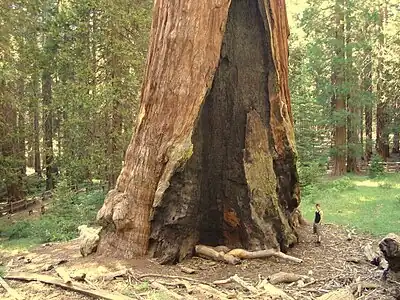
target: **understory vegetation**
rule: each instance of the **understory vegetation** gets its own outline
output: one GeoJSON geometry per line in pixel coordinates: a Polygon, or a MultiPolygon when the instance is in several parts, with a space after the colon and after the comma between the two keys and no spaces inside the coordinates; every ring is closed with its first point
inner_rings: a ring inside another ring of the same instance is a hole
{"type": "MultiPolygon", "coordinates": [[[[144,74],[151,21],[153,1],[104,1],[88,0],[67,2],[22,0],[17,3],[10,1],[0,8],[1,29],[0,34],[0,204],[22,201],[26,198],[41,195],[45,191],[53,191],[53,199],[49,204],[49,210],[41,216],[18,213],[10,219],[5,216],[0,219],[0,236],[3,240],[2,245],[30,244],[69,240],[77,236],[77,227],[82,224],[92,224],[108,190],[115,186],[138,113],[141,86],[144,74]],[[84,192],[77,192],[83,184],[87,185],[84,192]]],[[[312,218],[314,202],[320,202],[326,214],[326,221],[347,225],[379,235],[399,230],[398,212],[400,208],[400,175],[384,175],[384,162],[393,163],[400,160],[400,68],[400,47],[398,1],[324,0],[315,1],[287,0],[287,10],[290,29],[288,78],[298,157],[298,168],[302,193],[301,207],[308,218],[312,218]],[[346,175],[360,172],[361,167],[367,168],[365,176],[346,175]],[[327,168],[335,175],[334,179],[327,177],[327,168]]]]}
{"type": "Polygon", "coordinates": [[[324,222],[339,224],[346,226],[350,229],[357,229],[377,236],[381,236],[391,232],[398,233],[400,229],[400,220],[399,216],[400,204],[400,174],[386,174],[372,178],[368,176],[359,176],[351,175],[335,179],[329,178],[323,178],[318,182],[307,186],[303,188],[301,208],[303,213],[308,220],[312,221],[316,203],[320,203],[324,214],[324,222]]]}
{"type": "MultiPolygon", "coordinates": [[[[384,235],[390,232],[399,232],[400,222],[398,215],[400,208],[400,174],[386,174],[373,177],[367,176],[361,176],[351,175],[334,179],[327,176],[321,176],[317,179],[313,178],[314,183],[302,186],[302,196],[301,209],[306,218],[311,221],[313,217],[315,203],[320,203],[324,212],[324,222],[339,224],[346,226],[350,229],[355,229],[378,236],[384,235]]],[[[22,219],[12,224],[9,219],[1,218],[0,225],[2,238],[7,240],[0,247],[17,248],[24,248],[41,243],[70,240],[78,236],[77,226],[84,224],[94,225],[97,212],[103,203],[105,194],[98,186],[88,187],[84,191],[78,192],[70,191],[66,185],[60,184],[54,195],[54,199],[51,203],[48,211],[39,218],[22,219]]]]}
{"type": "Polygon", "coordinates": [[[71,191],[67,186],[61,183],[55,192],[54,199],[49,205],[49,209],[39,218],[30,218],[17,220],[13,223],[10,219],[4,218],[0,219],[0,233],[3,238],[7,239],[0,247],[22,248],[41,243],[60,241],[67,241],[77,237],[78,233],[77,227],[84,224],[91,225],[95,224],[96,215],[104,200],[105,195],[102,189],[97,186],[88,187],[82,189],[78,192],[71,191]]]}

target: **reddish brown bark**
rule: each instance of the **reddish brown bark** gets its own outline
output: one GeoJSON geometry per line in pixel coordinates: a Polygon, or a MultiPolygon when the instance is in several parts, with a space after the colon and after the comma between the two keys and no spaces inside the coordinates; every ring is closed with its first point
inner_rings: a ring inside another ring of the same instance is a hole
{"type": "Polygon", "coordinates": [[[393,143],[392,152],[393,154],[397,154],[400,153],[400,102],[399,97],[396,101],[395,106],[394,126],[394,130],[393,143]]]}
{"type": "MultiPolygon", "coordinates": [[[[357,121],[359,114],[357,115],[359,111],[355,98],[354,86],[349,86],[349,92],[347,96],[347,110],[348,114],[347,121],[347,163],[346,168],[347,172],[359,172],[357,161],[358,148],[359,144],[358,131],[358,123],[357,121]]],[[[350,13],[347,8],[346,13],[347,15],[345,19],[346,41],[346,83],[352,82],[356,76],[353,68],[353,53],[351,43],[352,39],[351,32],[350,13]]]]}
{"type": "Polygon", "coordinates": [[[384,29],[384,25],[387,19],[387,3],[384,1],[380,8],[379,23],[379,40],[380,56],[378,57],[377,76],[378,78],[376,87],[378,100],[376,111],[376,150],[379,155],[386,161],[390,154],[389,149],[389,134],[388,127],[389,123],[388,104],[385,98],[384,74],[383,69],[383,57],[382,55],[385,42],[383,31],[384,29]]]}
{"type": "MultiPolygon", "coordinates": [[[[24,197],[22,177],[22,171],[24,166],[19,151],[18,135],[17,118],[17,110],[11,101],[8,100],[11,98],[2,97],[2,99],[7,99],[3,102],[0,102],[0,136],[2,137],[0,143],[0,157],[5,160],[7,168],[3,168],[2,173],[3,179],[3,183],[5,183],[7,200],[11,202],[19,200],[24,197]]],[[[0,84],[0,88],[5,85],[0,84]]],[[[0,91],[0,96],[3,96],[1,92],[0,91]]]]}
{"type": "Polygon", "coordinates": [[[165,263],[178,261],[191,254],[197,242],[213,245],[220,244],[255,249],[274,247],[284,250],[298,240],[290,217],[299,203],[298,179],[295,164],[294,136],[288,87],[288,30],[284,0],[262,1],[252,0],[192,1],[155,2],[147,68],[143,85],[140,111],[136,131],[127,150],[125,163],[114,190],[110,191],[97,217],[103,226],[98,253],[129,257],[148,253],[165,263]]]}
{"type": "Polygon", "coordinates": [[[366,135],[365,148],[365,159],[367,163],[371,160],[373,147],[373,134],[372,136],[373,130],[372,128],[373,114],[372,87],[372,49],[368,47],[366,53],[367,61],[367,65],[365,69],[365,75],[363,78],[363,87],[365,92],[367,92],[367,96],[371,99],[365,106],[365,131],[366,135]]]}
{"type": "Polygon", "coordinates": [[[335,8],[336,26],[336,39],[335,54],[337,61],[333,66],[333,79],[335,87],[334,104],[335,102],[336,121],[334,135],[334,153],[333,157],[334,161],[334,167],[332,175],[337,176],[343,175],[346,171],[346,118],[343,113],[346,111],[346,96],[343,90],[343,85],[345,80],[344,75],[345,48],[344,23],[344,0],[336,0],[335,8]]]}

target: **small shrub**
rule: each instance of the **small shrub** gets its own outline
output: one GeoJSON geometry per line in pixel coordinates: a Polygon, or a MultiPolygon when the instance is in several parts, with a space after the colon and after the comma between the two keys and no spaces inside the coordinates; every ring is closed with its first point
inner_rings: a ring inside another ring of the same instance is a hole
{"type": "Polygon", "coordinates": [[[345,176],[343,177],[342,177],[329,183],[327,187],[329,189],[331,189],[337,192],[340,192],[349,189],[355,188],[355,183],[349,177],[345,176]]]}
{"type": "Polygon", "coordinates": [[[16,239],[27,238],[33,235],[32,228],[32,223],[28,221],[23,220],[23,221],[18,222],[9,227],[5,229],[4,234],[6,236],[11,239],[16,239]]]}
{"type": "Polygon", "coordinates": [[[369,172],[369,177],[371,178],[375,178],[382,175],[384,172],[383,160],[382,159],[380,156],[375,154],[372,158],[370,163],[369,172]]]}
{"type": "Polygon", "coordinates": [[[96,190],[85,193],[73,193],[65,186],[61,184],[59,188],[54,195],[54,199],[48,211],[39,219],[17,222],[4,230],[4,235],[10,239],[32,238],[37,240],[41,243],[59,241],[66,241],[77,237],[77,226],[84,224],[91,225],[95,223],[96,215],[102,204],[105,196],[101,190],[96,190]]]}
{"type": "Polygon", "coordinates": [[[400,207],[400,194],[398,194],[395,196],[395,200],[398,206],[399,205],[400,207]]]}
{"type": "Polygon", "coordinates": [[[381,188],[386,189],[392,189],[393,187],[393,185],[391,183],[387,182],[382,182],[384,183],[380,183],[377,185],[381,188]]]}

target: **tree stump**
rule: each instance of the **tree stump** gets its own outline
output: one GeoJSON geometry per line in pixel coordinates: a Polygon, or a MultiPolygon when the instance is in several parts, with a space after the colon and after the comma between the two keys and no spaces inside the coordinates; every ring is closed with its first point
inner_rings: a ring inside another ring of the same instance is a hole
{"type": "Polygon", "coordinates": [[[389,265],[388,269],[394,272],[400,272],[400,237],[393,233],[389,233],[385,238],[380,241],[379,246],[380,249],[383,254],[389,265]]]}

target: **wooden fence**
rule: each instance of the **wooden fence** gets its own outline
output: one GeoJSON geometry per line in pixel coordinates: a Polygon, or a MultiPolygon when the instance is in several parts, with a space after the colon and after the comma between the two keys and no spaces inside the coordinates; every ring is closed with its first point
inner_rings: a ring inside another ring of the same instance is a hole
{"type": "Polygon", "coordinates": [[[26,209],[31,206],[35,204],[36,200],[34,199],[25,199],[21,200],[12,202],[6,202],[0,203],[0,216],[5,215],[9,213],[13,213],[21,210],[26,209]]]}
{"type": "MultiPolygon", "coordinates": [[[[390,173],[396,173],[400,172],[400,162],[381,162],[378,164],[382,164],[384,167],[385,172],[390,173]]],[[[367,163],[360,163],[358,166],[360,171],[365,172],[367,172],[370,166],[370,163],[366,164],[367,163]]],[[[333,169],[333,165],[331,162],[329,165],[329,171],[332,171],[333,169]]]]}

